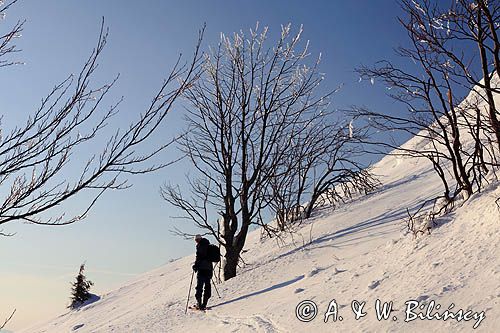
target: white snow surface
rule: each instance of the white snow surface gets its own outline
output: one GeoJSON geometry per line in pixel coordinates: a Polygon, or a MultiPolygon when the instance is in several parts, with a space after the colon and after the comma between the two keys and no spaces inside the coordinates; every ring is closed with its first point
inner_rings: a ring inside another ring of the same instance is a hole
{"type": "MultiPolygon", "coordinates": [[[[101,296],[100,300],[76,311],[67,312],[45,323],[35,325],[22,331],[32,333],[79,332],[323,332],[327,331],[348,332],[472,332],[475,320],[416,320],[405,322],[406,300],[419,300],[426,304],[432,301],[441,305],[441,313],[453,303],[452,311],[469,309],[476,313],[484,312],[485,317],[475,332],[500,332],[500,212],[494,201],[500,196],[499,182],[494,182],[483,192],[472,197],[452,214],[439,220],[440,226],[429,235],[420,236],[416,239],[405,231],[406,208],[414,209],[425,199],[441,193],[441,185],[427,161],[388,155],[375,165],[374,172],[379,176],[384,186],[372,194],[358,198],[332,212],[325,209],[313,219],[307,222],[293,240],[288,236],[287,244],[278,246],[275,239],[261,239],[261,233],[258,229],[249,235],[243,256],[246,265],[239,270],[238,276],[217,286],[221,296],[220,300],[214,289],[210,304],[213,308],[205,313],[190,311],[184,313],[194,254],[175,261],[141,276],[117,289],[101,296]],[[318,314],[311,322],[301,322],[296,317],[296,307],[302,300],[312,300],[317,304],[318,314]],[[375,312],[375,302],[378,298],[383,302],[394,301],[391,319],[378,321],[375,312]],[[332,299],[337,301],[339,314],[344,320],[324,322],[324,315],[332,299]],[[365,317],[355,321],[351,305],[353,299],[365,303],[365,317]]],[[[420,139],[414,138],[407,145],[419,143],[420,139]]],[[[190,303],[194,303],[193,290],[190,303]]]]}
{"type": "MultiPolygon", "coordinates": [[[[312,219],[308,220],[294,237],[287,237],[286,244],[278,244],[275,239],[262,238],[260,229],[249,234],[242,256],[246,264],[239,269],[237,277],[217,285],[221,299],[213,288],[209,305],[213,308],[207,312],[185,311],[186,300],[195,253],[137,277],[119,288],[101,296],[99,300],[76,311],[69,311],[47,322],[37,324],[22,331],[30,333],[85,332],[318,332],[500,332],[500,209],[494,202],[500,195],[499,181],[495,180],[482,192],[473,196],[454,212],[437,220],[440,226],[433,229],[431,235],[421,235],[417,238],[406,232],[407,209],[414,210],[426,200],[442,193],[441,183],[427,160],[388,155],[374,166],[373,171],[382,183],[381,187],[370,195],[358,198],[333,210],[325,208],[312,219]],[[461,309],[477,315],[483,312],[485,317],[476,329],[472,329],[478,319],[467,315],[468,321],[418,319],[406,322],[405,301],[418,300],[426,308],[413,311],[424,314],[432,301],[442,307],[429,313],[442,313],[452,305],[451,312],[456,313],[461,309]],[[298,321],[295,308],[302,300],[312,300],[317,306],[317,316],[310,322],[298,321]],[[387,320],[377,320],[375,305],[377,299],[383,302],[393,302],[393,311],[387,320]],[[324,315],[334,298],[342,320],[324,322],[324,315]],[[366,316],[355,321],[351,305],[354,300],[365,303],[366,316]]],[[[407,142],[404,146],[423,147],[427,142],[416,137],[407,142]]],[[[192,289],[190,304],[195,303],[192,289]]]]}

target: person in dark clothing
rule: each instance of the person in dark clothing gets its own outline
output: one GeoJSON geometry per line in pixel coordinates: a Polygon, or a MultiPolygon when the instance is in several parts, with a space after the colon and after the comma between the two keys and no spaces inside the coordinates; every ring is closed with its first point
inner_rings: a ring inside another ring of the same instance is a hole
{"type": "Polygon", "coordinates": [[[210,243],[208,239],[204,238],[200,235],[195,235],[196,249],[196,257],[194,265],[192,267],[195,272],[197,272],[197,281],[195,297],[197,301],[197,305],[199,309],[205,309],[207,305],[208,301],[211,296],[211,281],[213,273],[213,267],[211,262],[208,257],[208,252],[210,243]]]}

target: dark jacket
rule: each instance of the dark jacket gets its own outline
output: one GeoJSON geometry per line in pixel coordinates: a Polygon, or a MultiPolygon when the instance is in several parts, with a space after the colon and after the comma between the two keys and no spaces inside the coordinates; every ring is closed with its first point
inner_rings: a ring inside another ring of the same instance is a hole
{"type": "Polygon", "coordinates": [[[210,244],[208,240],[209,239],[203,238],[197,243],[196,248],[196,257],[195,264],[194,264],[197,270],[207,270],[212,271],[213,269],[212,263],[208,258],[208,249],[210,244]]]}

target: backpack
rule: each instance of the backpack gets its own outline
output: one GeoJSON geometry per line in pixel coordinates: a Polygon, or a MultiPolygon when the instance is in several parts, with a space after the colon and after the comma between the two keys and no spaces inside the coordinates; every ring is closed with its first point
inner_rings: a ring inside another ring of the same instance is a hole
{"type": "Polygon", "coordinates": [[[214,262],[219,262],[220,260],[220,251],[219,247],[213,244],[210,244],[208,247],[208,254],[207,256],[209,261],[214,262]]]}

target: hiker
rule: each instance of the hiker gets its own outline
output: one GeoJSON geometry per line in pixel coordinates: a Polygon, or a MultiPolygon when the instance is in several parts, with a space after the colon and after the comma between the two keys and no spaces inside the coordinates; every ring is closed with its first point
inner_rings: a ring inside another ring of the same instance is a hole
{"type": "Polygon", "coordinates": [[[197,301],[197,308],[202,310],[206,309],[207,303],[211,295],[211,281],[213,273],[213,268],[212,263],[209,258],[209,247],[210,243],[207,239],[202,237],[202,236],[198,234],[195,236],[196,248],[196,257],[194,265],[192,267],[195,272],[197,272],[197,281],[195,297],[197,301]]]}

